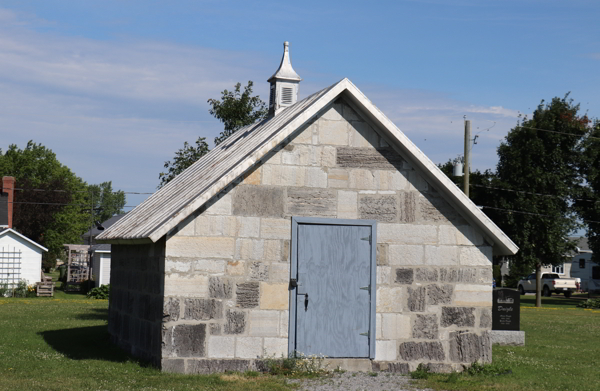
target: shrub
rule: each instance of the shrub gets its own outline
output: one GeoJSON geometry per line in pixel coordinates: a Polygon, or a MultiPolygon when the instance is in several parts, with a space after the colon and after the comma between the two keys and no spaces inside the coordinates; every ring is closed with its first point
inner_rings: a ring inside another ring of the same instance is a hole
{"type": "Polygon", "coordinates": [[[109,299],[110,288],[110,284],[106,285],[103,285],[99,287],[91,289],[87,294],[87,298],[101,299],[105,299],[105,300],[109,299]]]}
{"type": "Polygon", "coordinates": [[[290,375],[297,376],[315,377],[329,372],[324,364],[325,356],[319,355],[315,355],[307,356],[299,352],[295,352],[290,354],[287,358],[283,357],[279,359],[272,357],[266,357],[266,366],[269,373],[273,375],[282,375],[286,376],[290,375]]]}
{"type": "Polygon", "coordinates": [[[584,302],[581,302],[577,304],[577,307],[584,308],[600,308],[600,299],[588,299],[584,302]]]}
{"type": "Polygon", "coordinates": [[[428,367],[422,364],[419,364],[416,370],[410,373],[411,378],[414,379],[427,379],[430,375],[430,371],[428,367]]]}

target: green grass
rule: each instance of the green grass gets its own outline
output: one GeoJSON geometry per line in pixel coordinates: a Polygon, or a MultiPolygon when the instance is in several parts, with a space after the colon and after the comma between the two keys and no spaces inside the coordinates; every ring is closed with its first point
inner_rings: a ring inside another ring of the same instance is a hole
{"type": "Polygon", "coordinates": [[[600,311],[576,308],[576,304],[588,296],[566,299],[558,296],[543,299],[541,308],[535,308],[535,296],[521,296],[521,328],[526,334],[526,347],[493,346],[493,367],[491,373],[471,376],[463,375],[431,375],[421,384],[438,390],[558,390],[586,390],[595,391],[600,389],[600,311]],[[513,373],[507,374],[497,374],[509,369],[513,373]]]}
{"type": "Polygon", "coordinates": [[[30,298],[26,299],[0,298],[0,390],[20,391],[49,390],[66,391],[77,390],[289,390],[283,378],[268,376],[248,376],[240,374],[201,376],[170,374],[163,373],[132,358],[110,344],[107,332],[107,314],[108,302],[104,300],[89,300],[80,294],[66,294],[61,291],[55,291],[55,298],[30,298]]]}

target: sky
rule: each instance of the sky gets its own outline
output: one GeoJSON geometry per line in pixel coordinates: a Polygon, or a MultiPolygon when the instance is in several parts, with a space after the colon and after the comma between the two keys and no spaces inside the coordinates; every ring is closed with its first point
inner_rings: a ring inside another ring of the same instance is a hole
{"type": "MultiPolygon", "coordinates": [[[[252,79],[255,93],[268,101],[268,80],[280,63],[284,41],[289,41],[292,65],[301,78],[299,99],[347,77],[435,163],[443,163],[464,153],[464,116],[472,122],[472,135],[479,135],[471,154],[472,169],[493,169],[497,163],[496,148],[522,115],[531,114],[541,101],[568,94],[592,117],[600,117],[600,3],[596,0],[539,0],[311,1],[293,2],[271,1],[105,1],[58,0],[52,1],[0,0],[0,148],[5,151],[11,143],[23,149],[29,139],[54,151],[59,161],[88,183],[113,182],[113,188],[129,192],[154,193],[162,167],[186,141],[192,143],[201,135],[212,145],[223,125],[209,114],[208,98],[220,98],[222,91],[252,79]]],[[[149,195],[127,195],[127,206],[136,206],[149,195]]]]}

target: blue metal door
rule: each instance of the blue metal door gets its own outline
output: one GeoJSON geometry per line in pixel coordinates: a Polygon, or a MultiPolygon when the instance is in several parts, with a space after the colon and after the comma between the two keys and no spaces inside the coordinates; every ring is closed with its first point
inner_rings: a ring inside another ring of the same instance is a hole
{"type": "Polygon", "coordinates": [[[370,324],[374,322],[374,269],[372,241],[374,225],[298,224],[295,234],[297,242],[293,247],[297,251],[296,264],[292,269],[292,273],[296,271],[297,286],[291,297],[296,300],[295,351],[308,355],[319,354],[331,357],[366,358],[374,356],[374,336],[370,332],[376,328],[370,324]]]}

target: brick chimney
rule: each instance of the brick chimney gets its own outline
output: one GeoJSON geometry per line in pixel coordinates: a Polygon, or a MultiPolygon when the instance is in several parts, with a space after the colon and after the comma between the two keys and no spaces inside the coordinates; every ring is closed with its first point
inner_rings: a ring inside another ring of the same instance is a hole
{"type": "Polygon", "coordinates": [[[0,200],[0,227],[4,227],[13,228],[13,206],[14,194],[15,178],[10,176],[6,176],[2,178],[2,190],[0,200]]]}

